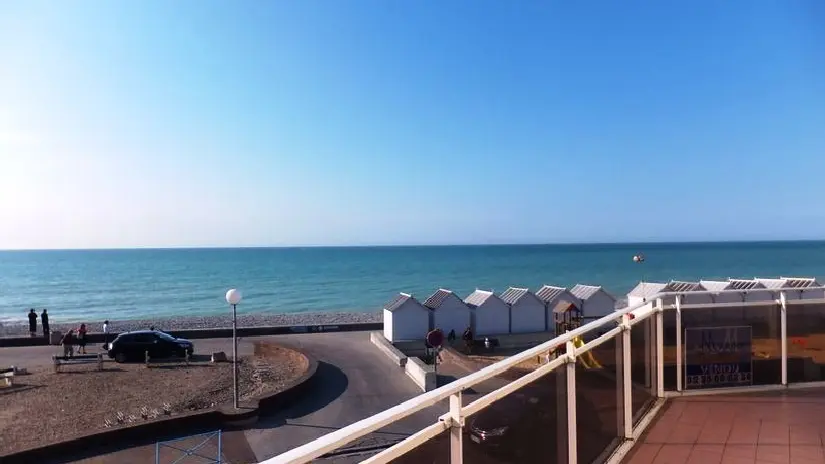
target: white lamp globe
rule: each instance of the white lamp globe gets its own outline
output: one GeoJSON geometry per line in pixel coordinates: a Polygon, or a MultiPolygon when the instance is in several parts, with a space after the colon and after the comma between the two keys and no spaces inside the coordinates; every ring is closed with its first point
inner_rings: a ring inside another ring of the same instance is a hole
{"type": "Polygon", "coordinates": [[[226,294],[226,300],[228,304],[232,305],[236,305],[240,303],[242,299],[242,294],[239,290],[235,289],[229,289],[226,294]]]}

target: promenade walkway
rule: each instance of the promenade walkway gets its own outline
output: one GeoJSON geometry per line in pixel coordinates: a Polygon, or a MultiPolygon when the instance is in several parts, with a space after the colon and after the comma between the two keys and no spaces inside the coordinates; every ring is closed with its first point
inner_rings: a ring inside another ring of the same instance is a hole
{"type": "Polygon", "coordinates": [[[671,400],[624,462],[630,464],[694,464],[741,464],[766,463],[825,464],[825,388],[764,393],[686,397],[671,400]]]}

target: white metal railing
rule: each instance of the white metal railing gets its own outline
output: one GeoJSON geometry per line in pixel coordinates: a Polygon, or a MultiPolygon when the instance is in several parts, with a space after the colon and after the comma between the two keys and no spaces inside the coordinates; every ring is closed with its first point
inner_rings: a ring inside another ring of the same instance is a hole
{"type": "MultiPolygon", "coordinates": [[[[676,393],[683,393],[682,338],[682,314],[687,310],[707,308],[719,309],[769,305],[780,307],[781,363],[781,386],[787,386],[787,292],[825,291],[825,286],[801,289],[767,289],[676,292],[660,293],[641,303],[617,311],[559,336],[540,345],[507,358],[448,384],[420,395],[384,411],[338,430],[275,457],[265,460],[260,464],[291,464],[306,463],[342,447],[357,439],[432,406],[449,398],[449,410],[438,421],[364,461],[370,464],[388,463],[446,431],[450,431],[450,463],[457,464],[463,463],[463,432],[465,418],[486,408],[496,401],[537,380],[565,364],[567,371],[567,405],[576,405],[576,358],[615,337],[620,337],[622,353],[621,372],[623,403],[621,408],[622,438],[631,439],[638,431],[633,422],[631,365],[633,361],[630,339],[630,330],[634,325],[652,318],[654,322],[651,350],[655,350],[655,372],[651,373],[654,397],[664,399],[664,311],[673,310],[675,314],[676,350],[676,393]],[[526,361],[561,347],[565,348],[565,354],[549,362],[466,405],[462,407],[462,392],[480,383],[494,378],[526,361]],[[717,295],[735,292],[742,296],[743,302],[708,304],[684,304],[683,299],[698,295],[717,295]],[[612,323],[615,327],[577,348],[572,341],[612,323]],[[745,301],[748,295],[766,293],[771,296],[771,300],[745,301]],[[664,305],[665,298],[674,303],[664,305]]],[[[567,407],[568,420],[567,463],[577,463],[576,407],[567,407]]],[[[806,299],[792,303],[825,304],[825,299],[806,299]]]]}

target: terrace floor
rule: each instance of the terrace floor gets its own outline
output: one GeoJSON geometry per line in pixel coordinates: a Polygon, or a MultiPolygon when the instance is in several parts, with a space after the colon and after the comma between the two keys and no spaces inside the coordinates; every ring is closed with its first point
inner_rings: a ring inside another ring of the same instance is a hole
{"type": "Polygon", "coordinates": [[[825,388],[763,393],[685,397],[670,400],[624,462],[628,464],[690,463],[711,464],[768,463],[825,464],[825,388]]]}

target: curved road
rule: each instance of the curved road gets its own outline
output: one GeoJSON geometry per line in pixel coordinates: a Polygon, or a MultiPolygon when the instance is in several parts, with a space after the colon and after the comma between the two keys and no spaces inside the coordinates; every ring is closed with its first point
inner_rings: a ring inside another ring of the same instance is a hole
{"type": "MultiPolygon", "coordinates": [[[[316,358],[319,362],[315,387],[306,399],[290,408],[269,417],[261,418],[254,428],[245,432],[248,441],[259,460],[267,459],[326,434],[389,408],[422,393],[404,373],[402,369],[394,365],[370,343],[369,332],[343,332],[338,333],[301,334],[267,337],[287,346],[294,347],[316,358]]],[[[410,434],[436,421],[439,414],[445,411],[447,407],[435,407],[412,416],[377,433],[372,434],[351,445],[355,447],[385,445],[399,441],[410,434]]]]}

